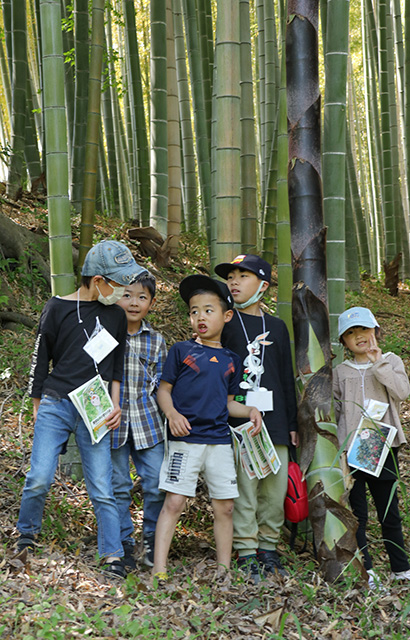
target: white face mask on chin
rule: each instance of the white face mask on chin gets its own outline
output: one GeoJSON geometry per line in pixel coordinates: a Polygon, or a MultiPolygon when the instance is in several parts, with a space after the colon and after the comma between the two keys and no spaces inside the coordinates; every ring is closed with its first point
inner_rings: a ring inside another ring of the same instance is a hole
{"type": "Polygon", "coordinates": [[[248,300],[243,303],[234,303],[235,308],[238,309],[244,309],[257,302],[261,299],[264,293],[264,291],[262,291],[262,288],[264,281],[261,281],[259,286],[257,290],[248,300]]]}
{"type": "Polygon", "coordinates": [[[113,292],[107,296],[103,296],[100,291],[100,290],[97,284],[96,287],[99,293],[98,301],[105,305],[110,305],[114,304],[120,300],[123,296],[126,288],[122,286],[116,287],[107,282],[107,283],[113,290],[113,292]]]}

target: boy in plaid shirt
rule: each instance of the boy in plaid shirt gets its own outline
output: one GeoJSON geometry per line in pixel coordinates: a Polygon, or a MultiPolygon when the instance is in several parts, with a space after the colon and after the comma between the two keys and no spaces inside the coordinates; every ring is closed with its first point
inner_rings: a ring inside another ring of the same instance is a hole
{"type": "Polygon", "coordinates": [[[132,536],[134,529],[130,513],[132,481],[130,477],[129,458],[131,456],[142,485],[144,500],[143,534],[144,550],[143,562],[148,566],[153,566],[153,558],[156,522],[164,500],[164,494],[158,490],[159,475],[164,453],[164,425],[156,400],[156,393],[167,353],[164,339],[160,333],[154,330],[145,318],[155,303],[155,278],[150,274],[145,273],[134,283],[126,287],[124,295],[118,303],[126,312],[128,324],[128,330],[123,380],[121,384],[120,404],[122,409],[121,425],[112,435],[113,488],[121,523],[121,538],[124,550],[124,563],[128,569],[135,569],[134,550],[135,543],[132,536]]]}

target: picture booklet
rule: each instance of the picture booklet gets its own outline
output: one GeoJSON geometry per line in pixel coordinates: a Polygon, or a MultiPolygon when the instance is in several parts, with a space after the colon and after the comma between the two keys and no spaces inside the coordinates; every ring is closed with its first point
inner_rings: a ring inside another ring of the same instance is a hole
{"type": "Polygon", "coordinates": [[[95,444],[99,442],[109,430],[106,426],[106,417],[110,414],[114,407],[106,385],[100,375],[96,376],[74,390],[68,394],[71,400],[80,414],[90,433],[92,443],[95,444]]]}
{"type": "Polygon", "coordinates": [[[349,466],[353,467],[377,477],[379,476],[395,437],[397,430],[394,426],[372,419],[364,415],[361,419],[347,453],[347,459],[349,466]]]}
{"type": "Polygon", "coordinates": [[[264,423],[262,421],[262,428],[260,433],[255,436],[250,435],[255,425],[251,422],[247,422],[235,428],[231,427],[231,432],[233,437],[235,457],[237,461],[245,471],[250,479],[256,478],[261,479],[265,477],[270,473],[276,474],[281,466],[281,462],[264,423]]]}

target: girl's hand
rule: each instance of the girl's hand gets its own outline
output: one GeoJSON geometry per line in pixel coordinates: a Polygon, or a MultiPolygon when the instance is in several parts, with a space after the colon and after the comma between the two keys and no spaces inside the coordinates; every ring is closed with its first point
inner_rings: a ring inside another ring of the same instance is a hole
{"type": "Polygon", "coordinates": [[[369,339],[369,346],[366,353],[369,359],[372,363],[379,361],[382,355],[382,352],[377,343],[376,339],[374,335],[371,335],[369,339]]]}

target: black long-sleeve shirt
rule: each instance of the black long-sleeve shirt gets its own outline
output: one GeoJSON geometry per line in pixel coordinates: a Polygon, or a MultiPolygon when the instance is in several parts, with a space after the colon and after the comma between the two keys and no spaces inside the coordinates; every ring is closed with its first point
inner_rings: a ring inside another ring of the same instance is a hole
{"type": "MultiPolygon", "coordinates": [[[[290,431],[298,431],[295,386],[288,330],[284,322],[280,319],[264,313],[265,325],[265,331],[270,333],[265,338],[273,344],[265,346],[263,362],[264,370],[261,379],[260,386],[273,392],[273,411],[267,411],[263,419],[274,444],[283,445],[290,445],[290,431]]],[[[238,355],[242,363],[249,354],[247,348],[247,341],[238,316],[239,311],[235,311],[232,320],[225,325],[222,335],[222,344],[238,355]]],[[[241,318],[251,343],[259,335],[263,333],[263,324],[262,317],[241,313],[241,318]]],[[[241,424],[243,420],[230,418],[229,422],[234,426],[241,424]]],[[[244,398],[238,397],[234,399],[245,402],[244,398]]],[[[245,389],[242,396],[246,396],[245,389]]]]}
{"type": "Polygon", "coordinates": [[[98,316],[101,325],[120,343],[98,365],[98,370],[104,380],[110,383],[114,380],[122,380],[127,330],[127,322],[124,310],[117,305],[106,306],[97,301],[81,301],[79,305],[81,324],[78,316],[77,301],[53,297],[45,304],[41,316],[31,366],[28,391],[31,397],[40,398],[43,393],[62,398],[68,398],[68,393],[96,375],[96,371],[93,360],[83,348],[87,341],[85,330],[90,337],[95,329],[98,316]],[[50,372],[50,361],[53,367],[50,372]]]}

